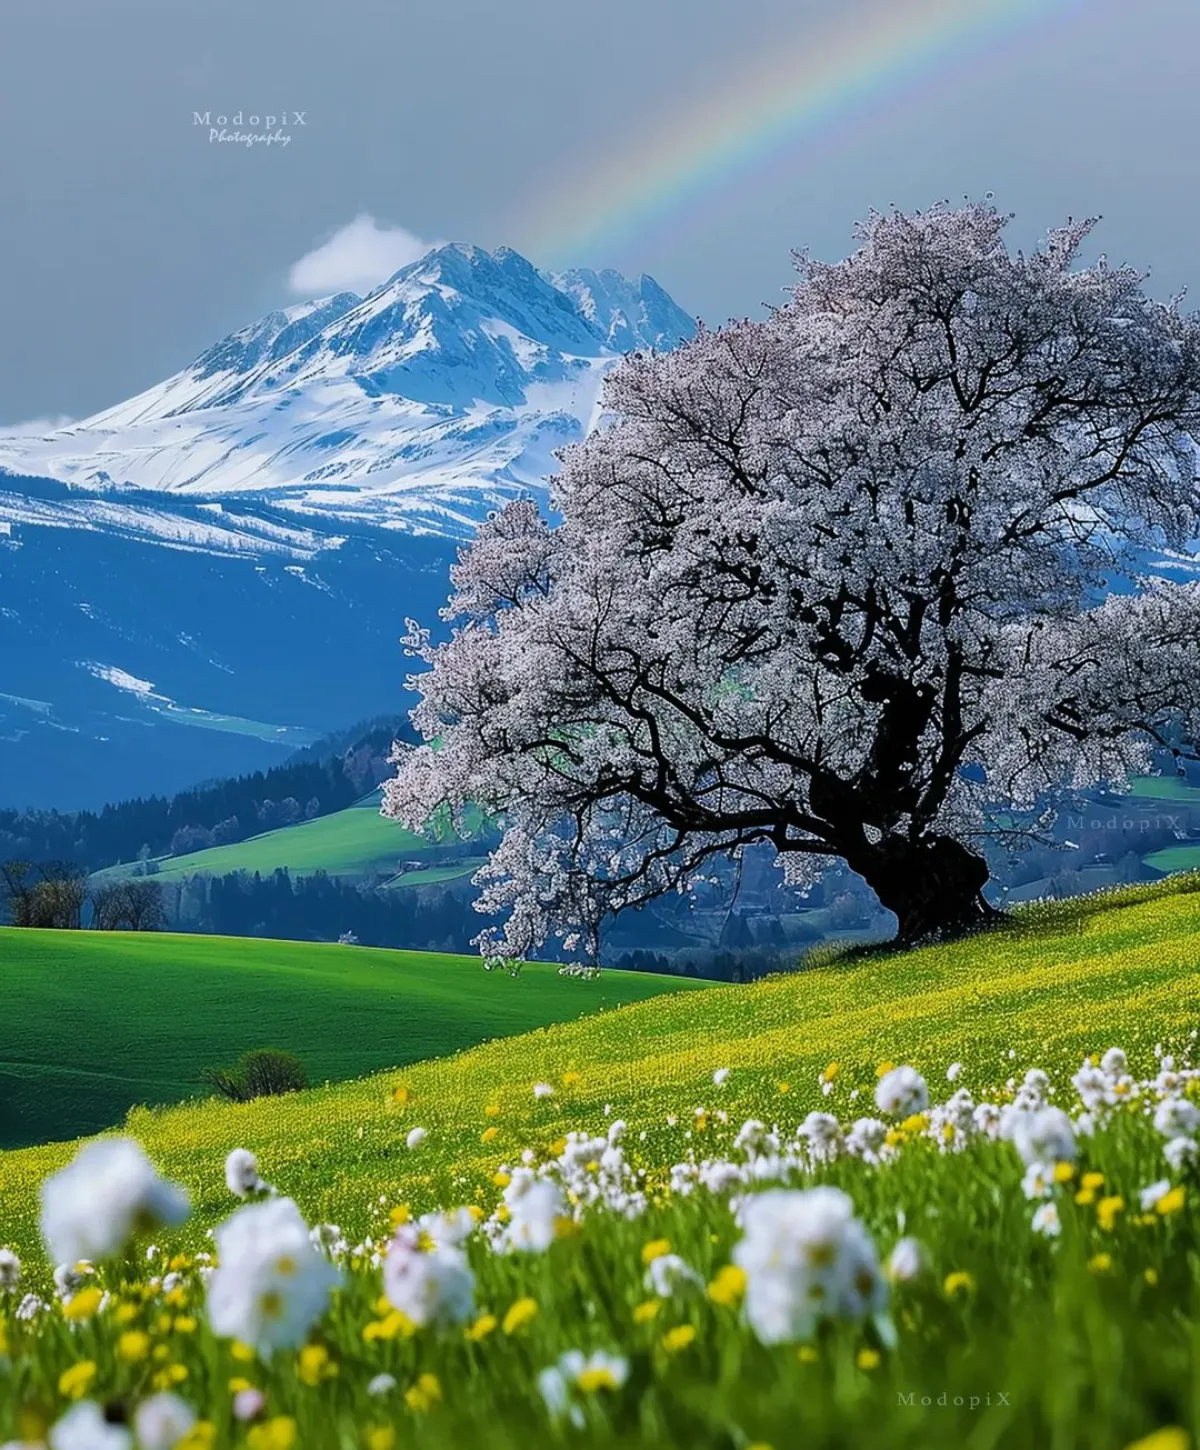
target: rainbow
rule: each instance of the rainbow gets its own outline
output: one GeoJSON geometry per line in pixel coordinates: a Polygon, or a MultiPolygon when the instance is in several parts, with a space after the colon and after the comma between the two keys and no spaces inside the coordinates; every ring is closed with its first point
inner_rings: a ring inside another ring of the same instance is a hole
{"type": "Polygon", "coordinates": [[[524,203],[516,223],[524,250],[546,264],[598,264],[634,239],[671,224],[694,225],[705,204],[727,203],[730,188],[795,157],[841,120],[864,111],[949,66],[987,55],[1028,28],[1059,19],[1104,0],[873,0],[850,15],[840,0],[826,0],[840,14],[825,25],[783,38],[773,55],[737,72],[724,88],[636,136],[599,164],[581,166],[550,193],[524,203]]]}

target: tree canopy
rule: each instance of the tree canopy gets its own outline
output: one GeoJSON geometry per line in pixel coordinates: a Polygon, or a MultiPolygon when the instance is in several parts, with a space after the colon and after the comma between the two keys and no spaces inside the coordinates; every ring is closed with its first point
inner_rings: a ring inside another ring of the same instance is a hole
{"type": "Polygon", "coordinates": [[[606,423],[562,454],[548,519],[531,500],[512,504],[484,525],[453,571],[452,638],[438,646],[414,623],[407,644],[426,666],[412,678],[422,698],[412,717],[427,744],[398,748],[384,809],[417,830],[439,809],[480,806],[503,823],[503,840],[480,875],[480,908],[502,918],[480,937],[485,953],[528,954],[551,935],[591,953],[604,915],[690,884],[712,857],[766,842],[795,882],[839,857],[871,884],[907,940],[964,930],[987,916],[982,845],[996,806],[1032,814],[1063,788],[1122,782],[1164,747],[1186,754],[1196,736],[1200,664],[1200,585],[1155,576],[1153,562],[1200,533],[1195,443],[1200,416],[1200,320],[1148,296],[1137,270],[1077,258],[1091,222],[1068,223],[1028,255],[1005,246],[1006,215],[985,203],[869,216],[857,229],[858,251],[834,265],[797,253],[798,283],[767,318],[704,331],[671,353],[629,355],[606,381],[606,423]]]}

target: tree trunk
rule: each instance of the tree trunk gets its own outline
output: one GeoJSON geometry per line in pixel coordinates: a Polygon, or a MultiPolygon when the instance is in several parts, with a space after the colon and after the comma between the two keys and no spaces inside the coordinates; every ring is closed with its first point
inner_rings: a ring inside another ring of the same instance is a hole
{"type": "Polygon", "coordinates": [[[883,905],[898,917],[897,941],[907,944],[959,936],[993,921],[1002,915],[983,898],[982,890],[990,875],[985,860],[950,836],[935,835],[916,842],[893,836],[846,857],[848,865],[868,882],[883,905]]]}

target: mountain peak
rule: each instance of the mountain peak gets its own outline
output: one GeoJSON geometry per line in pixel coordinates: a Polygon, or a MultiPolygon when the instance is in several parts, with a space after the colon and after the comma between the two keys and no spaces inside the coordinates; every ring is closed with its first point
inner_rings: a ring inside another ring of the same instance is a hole
{"type": "Polygon", "coordinates": [[[600,418],[602,379],[623,351],[671,348],[694,332],[692,321],[651,277],[630,280],[612,269],[544,273],[513,248],[450,242],[429,250],[362,297],[348,291],[274,311],[212,345],[188,368],[138,396],[49,439],[0,438],[0,468],[88,487],[100,478],[112,485],[212,496],[236,492],[261,495],[281,506],[461,536],[490,509],[519,492],[543,490],[559,447],[586,434],[600,418]]]}

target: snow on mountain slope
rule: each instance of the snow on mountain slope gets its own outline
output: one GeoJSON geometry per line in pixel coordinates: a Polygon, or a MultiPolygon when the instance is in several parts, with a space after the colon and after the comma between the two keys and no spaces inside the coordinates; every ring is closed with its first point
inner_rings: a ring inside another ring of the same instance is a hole
{"type": "Polygon", "coordinates": [[[692,320],[648,277],[633,283],[614,271],[542,274],[516,252],[449,244],[405,267],[363,299],[349,292],[271,314],[211,347],[188,368],[136,397],[39,439],[0,434],[0,469],[55,479],[98,494],[129,488],[209,497],[237,492],[265,496],[277,507],[362,523],[463,538],[487,512],[515,495],[542,487],[556,448],[583,435],[598,421],[602,378],[623,350],[672,347],[693,332],[692,320]]]}

